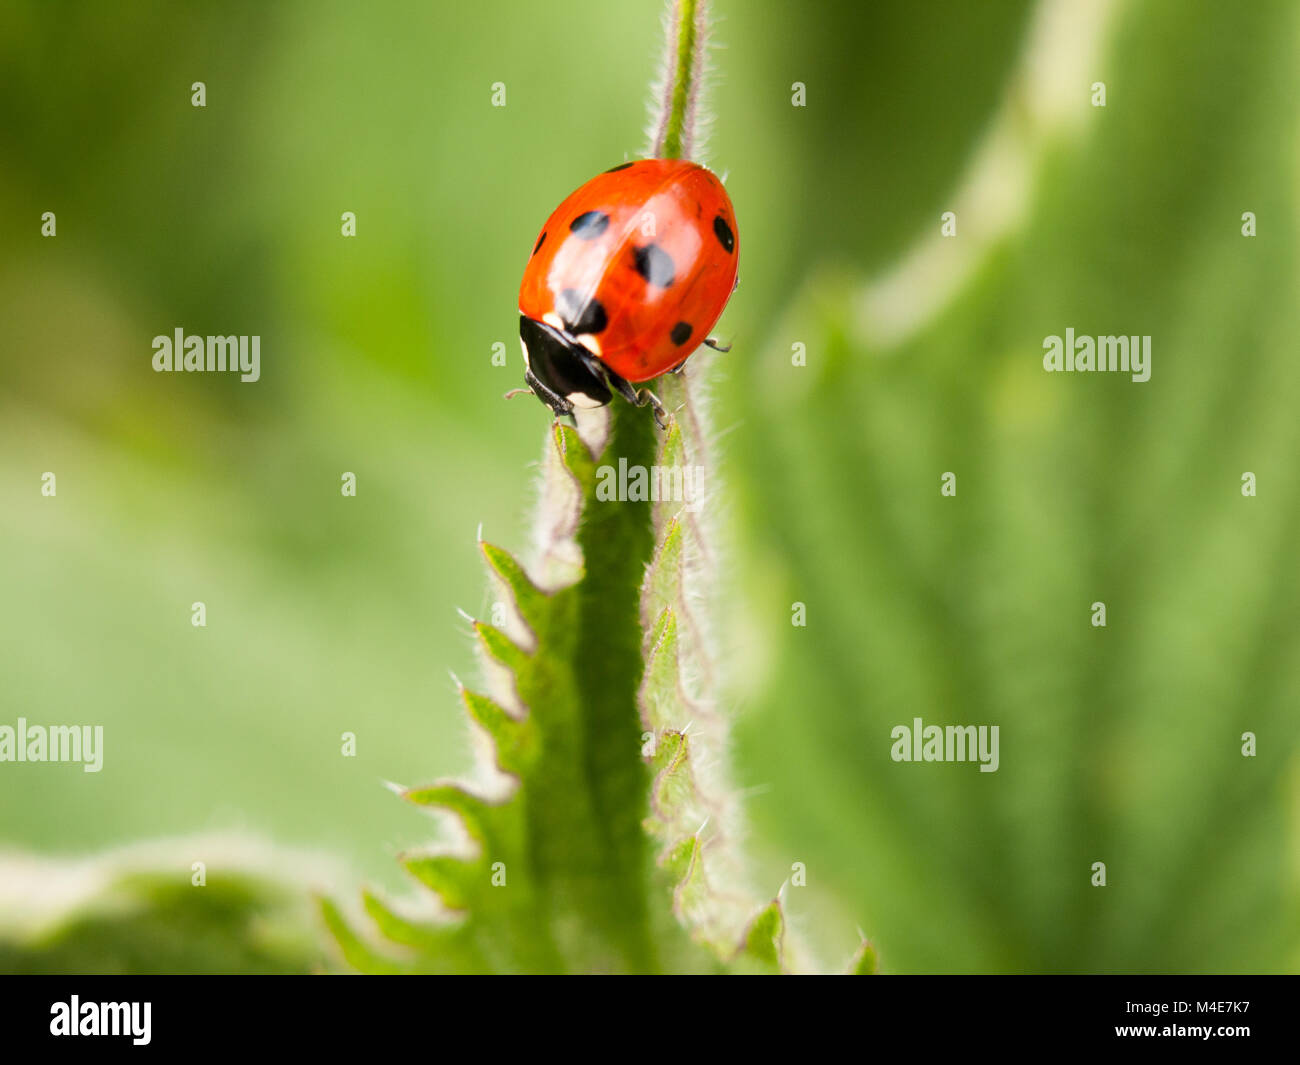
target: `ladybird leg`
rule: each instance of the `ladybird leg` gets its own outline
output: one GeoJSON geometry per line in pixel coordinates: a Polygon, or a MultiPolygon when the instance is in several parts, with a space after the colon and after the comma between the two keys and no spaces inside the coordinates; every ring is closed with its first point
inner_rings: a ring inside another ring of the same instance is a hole
{"type": "Polygon", "coordinates": [[[559,395],[548,388],[528,369],[525,373],[525,379],[528,386],[536,396],[552,409],[557,416],[572,415],[574,406],[567,398],[559,395]]]}
{"type": "Polygon", "coordinates": [[[685,359],[667,371],[675,375],[679,375],[684,371],[687,360],[685,359]]]}
{"type": "Polygon", "coordinates": [[[715,351],[722,353],[727,353],[732,349],[732,344],[723,345],[718,342],[716,338],[710,337],[703,341],[704,345],[715,351]]]}
{"type": "Polygon", "coordinates": [[[598,358],[579,352],[584,362],[593,374],[604,381],[612,391],[616,391],[631,403],[639,408],[650,404],[656,422],[661,429],[667,429],[666,411],[658,397],[647,388],[637,389],[620,376],[615,373],[598,358]]]}
{"type": "Polygon", "coordinates": [[[635,391],[635,405],[640,406],[650,405],[656,423],[661,430],[667,430],[666,411],[658,397],[648,389],[643,388],[635,391]]]}
{"type": "Polygon", "coordinates": [[[606,368],[604,372],[609,385],[631,403],[638,407],[651,406],[656,423],[662,429],[667,429],[666,411],[661,402],[653,392],[646,388],[637,389],[624,379],[606,368]]]}

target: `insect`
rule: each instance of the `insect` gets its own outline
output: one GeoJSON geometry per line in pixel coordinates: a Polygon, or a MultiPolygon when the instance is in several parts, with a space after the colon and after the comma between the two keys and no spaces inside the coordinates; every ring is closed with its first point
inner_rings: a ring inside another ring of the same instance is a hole
{"type": "Polygon", "coordinates": [[[725,351],[709,334],[736,287],[739,244],[733,205],[720,180],[706,168],[684,160],[646,159],[622,164],[591,179],[567,197],[551,215],[538,236],[524,272],[519,296],[520,330],[528,387],[511,393],[530,391],[559,416],[608,404],[616,392],[637,406],[649,405],[659,426],[665,426],[663,405],[653,392],[640,385],[668,372],[678,372],[700,343],[725,351]]]}

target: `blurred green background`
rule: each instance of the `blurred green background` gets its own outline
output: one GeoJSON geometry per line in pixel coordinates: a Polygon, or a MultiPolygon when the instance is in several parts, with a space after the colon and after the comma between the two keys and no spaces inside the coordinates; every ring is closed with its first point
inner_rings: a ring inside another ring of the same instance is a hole
{"type": "MultiPolygon", "coordinates": [[[[830,955],[863,927],[890,971],[1300,969],[1300,370],[1297,249],[1300,154],[1300,11],[1293,2],[1014,3],[719,0],[709,164],[727,175],[742,234],[742,284],[720,327],[735,349],[716,363],[716,415],[729,537],[723,617],[736,720],[735,775],[748,791],[756,882],[766,892],[804,861],[809,885],[787,894],[793,921],[830,955]],[[1041,340],[1065,331],[1153,335],[1153,379],[1044,374],[1041,340]],[[1002,768],[891,762],[889,729],[918,715],[931,724],[1000,724],[1002,768]],[[958,237],[938,242],[940,212],[958,209],[958,237]],[[1108,627],[1090,626],[1092,601],[1107,602],[1108,627]],[[942,472],[957,473],[957,497],[939,496],[942,472]],[[1241,212],[1257,213],[1258,237],[1241,236],[1241,212]],[[1107,82],[1107,107],[1090,106],[1092,82],[1107,82]],[[1089,885],[1096,860],[1108,863],[1108,887],[1089,885]],[[807,604],[807,628],[790,626],[792,602],[807,604]],[[1240,755],[1245,730],[1258,734],[1258,757],[1240,755]],[[1245,470],[1258,475],[1258,497],[1240,495],[1245,470]],[[793,82],[806,83],[807,107],[791,107],[793,82]]],[[[470,669],[471,645],[457,610],[486,608],[474,532],[523,548],[546,411],[500,395],[521,382],[514,298],[530,242],[552,206],[591,174],[642,152],[647,90],[661,50],[659,2],[78,4],[33,0],[0,8],[0,721],[103,724],[106,768],[0,765],[0,844],[57,855],[195,831],[248,830],[339,855],[371,883],[401,885],[392,854],[427,837],[427,824],[380,787],[464,771],[471,751],[448,671],[470,669]],[[151,337],[173,331],[262,336],[262,381],[151,372],[151,337]],[[339,757],[341,732],[357,733],[358,757],[339,757]],[[57,212],[58,237],[40,236],[41,212],[57,212]],[[357,473],[358,497],[340,497],[341,472],[357,473]],[[340,237],[341,212],[356,212],[358,236],[340,237]],[[206,82],[207,108],[190,106],[191,82],[206,82]],[[207,629],[189,624],[194,600],[207,603],[207,629]],[[42,472],[57,473],[58,497],[40,496],[42,472]]]]}

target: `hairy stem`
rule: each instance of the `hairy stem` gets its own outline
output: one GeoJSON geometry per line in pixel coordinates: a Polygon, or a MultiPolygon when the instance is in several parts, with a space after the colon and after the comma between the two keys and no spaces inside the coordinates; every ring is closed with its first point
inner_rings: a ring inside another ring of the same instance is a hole
{"type": "MultiPolygon", "coordinates": [[[[637,500],[599,501],[592,490],[584,503],[584,518],[578,534],[587,573],[602,577],[579,584],[579,647],[600,649],[599,653],[584,657],[576,679],[582,704],[589,709],[585,721],[585,764],[594,801],[602,809],[632,810],[643,806],[649,781],[635,742],[640,730],[637,693],[643,675],[639,618],[639,583],[654,549],[650,502],[637,500]]],[[[650,853],[645,834],[635,819],[601,821],[603,836],[600,849],[610,864],[607,879],[641,885],[641,893],[623,892],[622,909],[607,934],[611,941],[632,940],[621,945],[642,972],[652,967],[653,945],[639,938],[648,927],[648,884],[638,878],[650,853]]],[[[647,468],[654,462],[656,429],[646,410],[626,407],[611,419],[611,437],[599,462],[617,467],[621,459],[631,468],[647,468]]]]}
{"type": "Polygon", "coordinates": [[[703,74],[705,31],[707,20],[707,0],[674,0],[667,30],[665,68],[663,79],[661,109],[651,150],[652,156],[660,158],[690,158],[694,149],[697,103],[703,74]]]}

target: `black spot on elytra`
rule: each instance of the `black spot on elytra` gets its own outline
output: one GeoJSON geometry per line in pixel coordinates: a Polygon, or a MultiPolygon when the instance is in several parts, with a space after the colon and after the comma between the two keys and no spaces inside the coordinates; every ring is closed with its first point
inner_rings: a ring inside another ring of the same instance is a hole
{"type": "Polygon", "coordinates": [[[670,286],[675,278],[675,265],[671,256],[656,244],[652,243],[643,247],[634,248],[635,265],[638,272],[648,283],[664,288],[670,286]]]}
{"type": "Polygon", "coordinates": [[[609,222],[609,215],[603,212],[594,210],[583,213],[576,217],[570,224],[570,230],[580,238],[590,240],[598,237],[607,229],[609,222]]]}
{"type": "Polygon", "coordinates": [[[688,341],[692,333],[692,328],[690,324],[681,320],[673,328],[670,334],[670,338],[675,345],[680,346],[688,341]]]}
{"type": "Polygon", "coordinates": [[[607,314],[601,302],[594,298],[586,299],[583,293],[575,289],[563,289],[557,297],[557,311],[570,335],[595,334],[602,332],[608,324],[607,314]]]}
{"type": "Polygon", "coordinates": [[[730,254],[734,249],[734,234],[724,217],[720,214],[714,218],[713,228],[717,238],[725,250],[730,254]]]}
{"type": "Polygon", "coordinates": [[[606,173],[613,173],[627,168],[632,166],[633,162],[625,162],[625,163],[615,166],[604,172],[606,173]]]}
{"type": "Polygon", "coordinates": [[[535,255],[541,248],[546,238],[547,234],[544,230],[535,245],[532,255],[535,255]]]}

